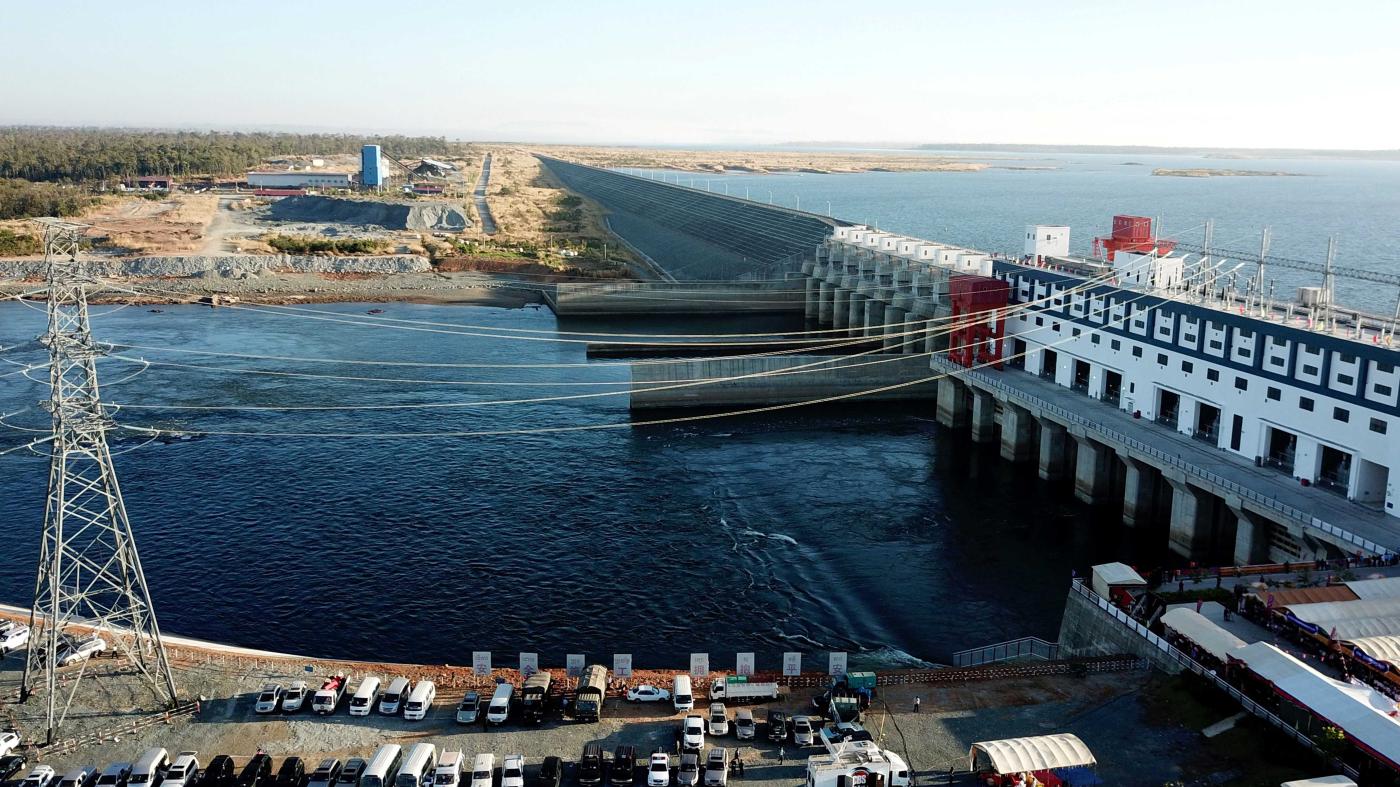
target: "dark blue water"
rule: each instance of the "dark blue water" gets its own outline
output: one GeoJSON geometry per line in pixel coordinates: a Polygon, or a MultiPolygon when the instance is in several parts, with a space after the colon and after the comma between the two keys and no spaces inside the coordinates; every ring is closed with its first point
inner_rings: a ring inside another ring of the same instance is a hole
{"type": "MultiPolygon", "coordinates": [[[[1132,214],[1158,218],[1160,235],[1200,244],[1205,220],[1215,219],[1214,247],[1258,252],[1261,227],[1273,227],[1272,255],[1324,262],[1329,234],[1338,237],[1337,265],[1400,274],[1400,238],[1394,230],[1400,220],[1400,162],[1313,160],[1226,159],[1189,156],[1082,154],[1037,155],[957,152],[953,156],[992,163],[993,168],[977,172],[921,172],[840,174],[712,175],[668,173],[666,178],[714,191],[824,214],[914,236],[990,251],[1021,253],[1026,224],[1069,224],[1073,251],[1088,254],[1094,235],[1108,235],[1114,214],[1132,214]],[[1244,169],[1298,173],[1301,177],[1228,177],[1194,178],[1152,176],[1156,168],[1244,169]],[[1048,167],[1032,170],[1005,167],[1048,167]]],[[[1396,289],[1337,279],[1338,302],[1389,314],[1396,304],[1396,289]]],[[[1320,276],[1273,268],[1265,276],[1276,281],[1279,299],[1292,299],[1297,286],[1321,286],[1320,276]]]]}
{"type": "MultiPolygon", "coordinates": [[[[856,664],[944,660],[952,650],[1029,634],[1054,637],[1070,571],[1103,559],[1137,555],[1151,561],[1166,538],[1145,536],[1146,546],[1126,542],[1114,519],[1074,503],[1066,487],[1042,485],[1031,468],[1012,468],[934,426],[931,407],[891,408],[862,404],[657,426],[632,426],[624,396],[464,407],[464,403],[618,391],[628,372],[617,366],[546,368],[429,368],[243,360],[147,350],[126,350],[152,359],[214,368],[140,367],[118,359],[103,361],[104,397],[119,404],[118,422],[202,431],[356,435],[538,430],[614,424],[624,428],[445,437],[262,437],[223,435],[168,445],[125,438],[114,446],[119,474],[159,614],[167,632],[316,655],[467,664],[472,650],[492,649],[503,663],[523,649],[560,664],[566,652],[632,652],[641,666],[683,666],[690,651],[709,651],[716,666],[730,663],[734,650],[757,650],[761,666],[776,667],[782,650],[861,652],[856,664]],[[455,405],[416,410],[150,411],[128,405],[359,407],[405,403],[455,405]],[[218,368],[397,378],[403,382],[349,381],[221,372],[218,368]]],[[[465,364],[582,364],[583,346],[315,321],[226,309],[167,307],[158,315],[134,306],[94,320],[101,339],[148,346],[265,355],[465,364]]],[[[0,458],[0,518],[7,532],[0,567],[0,601],[23,604],[31,590],[47,463],[13,454],[0,458]]],[[[553,331],[555,319],[546,311],[389,304],[384,317],[553,331]]],[[[42,429],[44,385],[11,375],[0,378],[0,413],[25,410],[8,421],[42,429]]],[[[27,341],[42,329],[42,313],[0,303],[0,346],[27,341]]],[[[359,323],[368,305],[317,306],[359,323]]],[[[25,435],[0,429],[6,447],[25,435]]],[[[43,355],[11,352],[0,357],[22,361],[43,355]]],[[[670,329],[716,330],[704,323],[670,329]]]]}

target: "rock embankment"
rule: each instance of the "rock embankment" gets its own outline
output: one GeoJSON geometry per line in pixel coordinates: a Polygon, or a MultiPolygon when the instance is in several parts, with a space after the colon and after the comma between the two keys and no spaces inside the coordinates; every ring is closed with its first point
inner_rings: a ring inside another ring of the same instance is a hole
{"type": "MultiPolygon", "coordinates": [[[[228,256],[187,255],[175,256],[90,259],[90,264],[97,275],[130,278],[166,278],[205,277],[246,278],[270,273],[383,274],[421,273],[431,271],[431,266],[427,258],[417,255],[399,255],[342,257],[311,255],[234,255],[228,256]]],[[[0,279],[36,279],[44,276],[44,264],[41,259],[0,259],[0,279]]]]}
{"type": "Polygon", "coordinates": [[[404,230],[461,232],[469,226],[470,222],[462,209],[449,203],[433,202],[396,203],[315,196],[300,196],[279,200],[267,208],[266,217],[273,221],[307,223],[326,223],[382,227],[391,230],[404,230]]]}

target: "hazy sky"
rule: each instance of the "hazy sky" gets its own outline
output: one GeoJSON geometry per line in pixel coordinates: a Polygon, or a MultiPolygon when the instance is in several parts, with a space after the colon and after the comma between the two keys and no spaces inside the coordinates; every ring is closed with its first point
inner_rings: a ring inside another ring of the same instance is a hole
{"type": "Polygon", "coordinates": [[[683,144],[805,141],[1062,143],[1355,148],[1400,147],[1400,1],[1112,2],[823,2],[617,0],[420,2],[215,0],[93,2],[6,0],[0,6],[0,123],[318,129],[442,134],[469,139],[683,144]]]}

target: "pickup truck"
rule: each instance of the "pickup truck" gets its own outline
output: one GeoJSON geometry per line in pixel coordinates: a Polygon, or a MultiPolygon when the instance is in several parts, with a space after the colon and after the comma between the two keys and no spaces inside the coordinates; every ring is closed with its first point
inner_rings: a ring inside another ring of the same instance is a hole
{"type": "Polygon", "coordinates": [[[334,713],[344,695],[348,682],[347,676],[340,674],[327,679],[313,697],[312,710],[319,714],[326,715],[334,713]]]}

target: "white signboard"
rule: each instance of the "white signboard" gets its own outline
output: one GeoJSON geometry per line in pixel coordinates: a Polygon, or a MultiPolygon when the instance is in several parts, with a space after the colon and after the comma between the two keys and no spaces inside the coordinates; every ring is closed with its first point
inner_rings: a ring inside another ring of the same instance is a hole
{"type": "Polygon", "coordinates": [[[742,652],[736,654],[736,674],[746,676],[752,676],[755,671],[755,654],[752,652],[742,652]]]}
{"type": "Polygon", "coordinates": [[[585,654],[566,654],[566,663],[567,675],[570,677],[580,677],[585,665],[585,654]]]}
{"type": "Polygon", "coordinates": [[[632,654],[613,654],[613,672],[616,677],[625,678],[630,678],[632,674],[632,654]]]}
{"type": "Polygon", "coordinates": [[[490,676],[492,671],[491,651],[475,651],[473,654],[473,671],[475,676],[490,676]]]}
{"type": "Polygon", "coordinates": [[[690,657],[690,675],[694,678],[700,679],[708,677],[709,671],[708,653],[692,653],[690,657]]]}
{"type": "Polygon", "coordinates": [[[538,653],[533,653],[521,652],[519,655],[519,672],[524,676],[528,677],[538,672],[538,653]]]}
{"type": "Polygon", "coordinates": [[[783,670],[782,674],[785,676],[800,676],[802,668],[802,654],[799,652],[785,652],[783,655],[783,670]]]}
{"type": "Polygon", "coordinates": [[[829,655],[829,675],[838,677],[846,675],[847,670],[847,652],[831,652],[829,655]]]}

